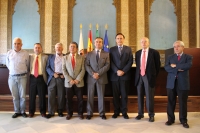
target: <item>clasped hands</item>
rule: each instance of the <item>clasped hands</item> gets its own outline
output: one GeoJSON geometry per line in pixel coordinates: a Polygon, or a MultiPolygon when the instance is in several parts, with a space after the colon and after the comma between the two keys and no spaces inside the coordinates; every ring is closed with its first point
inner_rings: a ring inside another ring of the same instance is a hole
{"type": "Polygon", "coordinates": [[[75,80],[71,80],[69,83],[72,85],[77,84],[81,81],[75,80]]]}
{"type": "Polygon", "coordinates": [[[59,78],[57,77],[64,78],[64,75],[58,75],[58,73],[54,73],[54,78],[59,78]]]}
{"type": "MultiPolygon", "coordinates": [[[[176,64],[171,64],[170,66],[173,68],[177,67],[176,66],[176,64]]],[[[179,71],[183,71],[185,70],[179,69],[177,70],[179,71]]]]}
{"type": "Polygon", "coordinates": [[[97,79],[95,80],[99,79],[99,74],[94,72],[93,71],[93,75],[92,75],[94,79],[97,79]]]}
{"type": "Polygon", "coordinates": [[[123,76],[124,74],[125,73],[121,70],[118,70],[117,73],[118,76],[123,76]]]}

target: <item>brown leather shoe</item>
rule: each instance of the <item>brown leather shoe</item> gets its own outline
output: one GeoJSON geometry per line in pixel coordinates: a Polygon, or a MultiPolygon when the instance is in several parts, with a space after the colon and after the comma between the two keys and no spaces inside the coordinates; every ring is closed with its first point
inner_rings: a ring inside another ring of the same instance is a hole
{"type": "Polygon", "coordinates": [[[83,115],[79,115],[79,119],[81,120],[85,118],[84,117],[83,115]]]}
{"type": "Polygon", "coordinates": [[[66,118],[66,120],[70,120],[72,116],[73,115],[69,115],[69,113],[66,118]]]}
{"type": "Polygon", "coordinates": [[[42,117],[46,118],[46,114],[41,114],[42,117]]]}
{"type": "Polygon", "coordinates": [[[34,115],[35,114],[29,113],[29,118],[32,118],[34,115]]]}

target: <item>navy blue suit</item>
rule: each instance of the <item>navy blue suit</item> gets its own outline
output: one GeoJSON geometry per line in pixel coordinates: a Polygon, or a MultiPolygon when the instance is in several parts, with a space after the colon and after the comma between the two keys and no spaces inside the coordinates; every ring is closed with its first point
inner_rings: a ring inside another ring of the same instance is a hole
{"type": "Polygon", "coordinates": [[[123,115],[126,115],[127,113],[127,103],[128,95],[129,81],[131,77],[131,73],[130,70],[132,66],[133,61],[133,57],[131,48],[127,46],[123,45],[122,51],[121,52],[121,56],[119,53],[118,46],[113,46],[115,47],[110,48],[110,60],[111,62],[110,79],[112,82],[113,95],[114,111],[115,114],[119,114],[121,111],[123,115]],[[122,76],[118,76],[117,73],[118,70],[122,70],[124,73],[124,75],[122,76]],[[122,104],[120,108],[120,94],[121,96],[121,102],[122,104]]]}
{"type": "MultiPolygon", "coordinates": [[[[47,84],[48,86],[48,110],[49,114],[53,115],[55,114],[56,104],[56,94],[57,96],[57,103],[58,113],[62,113],[63,112],[65,96],[64,82],[64,78],[62,78],[59,76],[58,78],[54,78],[55,68],[55,60],[56,56],[54,53],[53,55],[49,55],[47,62],[46,69],[48,76],[47,84]]],[[[59,74],[62,75],[62,74],[63,73],[59,74]]]]}
{"type": "Polygon", "coordinates": [[[175,117],[174,112],[176,104],[176,98],[178,95],[179,103],[179,119],[181,123],[183,123],[187,122],[187,108],[188,90],[190,89],[189,76],[189,69],[191,68],[192,64],[192,56],[182,53],[181,58],[178,62],[178,59],[177,54],[170,55],[167,60],[165,65],[165,69],[168,73],[167,80],[167,86],[166,84],[168,99],[168,104],[167,109],[168,121],[174,122],[175,121],[175,117]],[[176,67],[174,68],[171,67],[171,64],[176,64],[176,67]],[[178,71],[181,70],[183,71],[178,71]]]}

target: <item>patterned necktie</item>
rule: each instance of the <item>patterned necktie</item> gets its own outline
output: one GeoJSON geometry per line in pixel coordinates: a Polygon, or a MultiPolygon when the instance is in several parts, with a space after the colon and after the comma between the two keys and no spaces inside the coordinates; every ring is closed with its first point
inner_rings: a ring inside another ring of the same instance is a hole
{"type": "Polygon", "coordinates": [[[145,75],[145,71],[146,57],[145,51],[146,52],[144,49],[143,54],[141,64],[141,72],[140,73],[143,77],[145,75]]]}
{"type": "Polygon", "coordinates": [[[180,61],[181,57],[179,53],[178,56],[178,61],[180,61]]]}
{"type": "Polygon", "coordinates": [[[75,67],[75,60],[74,56],[76,55],[72,54],[72,56],[71,60],[73,71],[75,67]]]}
{"type": "Polygon", "coordinates": [[[98,63],[99,57],[99,50],[97,50],[96,59],[98,63]]]}
{"type": "Polygon", "coordinates": [[[38,66],[39,68],[38,63],[38,57],[37,55],[35,62],[34,73],[34,75],[37,79],[38,75],[38,66]]]}
{"type": "Polygon", "coordinates": [[[119,46],[119,54],[121,55],[122,48],[123,47],[119,46]]]}

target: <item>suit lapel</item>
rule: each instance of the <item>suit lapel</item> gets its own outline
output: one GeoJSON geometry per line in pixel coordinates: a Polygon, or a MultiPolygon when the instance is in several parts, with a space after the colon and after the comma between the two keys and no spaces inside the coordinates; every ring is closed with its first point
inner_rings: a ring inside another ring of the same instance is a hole
{"type": "Polygon", "coordinates": [[[56,55],[55,53],[52,57],[52,61],[51,59],[52,64],[51,64],[54,71],[55,71],[55,62],[54,64],[56,55]]]}
{"type": "MultiPolygon", "coordinates": [[[[78,54],[76,54],[75,65],[74,72],[75,72],[79,71],[77,70],[78,68],[78,64],[79,66],[80,59],[78,54]]],[[[71,64],[71,66],[72,66],[72,65],[71,64]]],[[[73,68],[72,69],[73,71],[73,68]]]]}
{"type": "Polygon", "coordinates": [[[151,49],[149,47],[148,58],[147,56],[147,61],[146,66],[147,64],[146,68],[147,67],[149,63],[152,58],[152,53],[153,53],[151,49]]]}
{"type": "Polygon", "coordinates": [[[71,55],[70,54],[66,56],[67,60],[68,63],[69,61],[69,66],[72,72],[73,70],[71,60],[71,55]]]}

